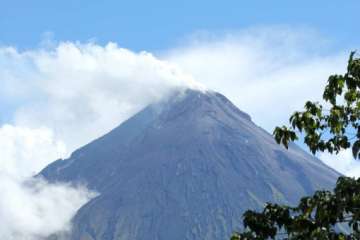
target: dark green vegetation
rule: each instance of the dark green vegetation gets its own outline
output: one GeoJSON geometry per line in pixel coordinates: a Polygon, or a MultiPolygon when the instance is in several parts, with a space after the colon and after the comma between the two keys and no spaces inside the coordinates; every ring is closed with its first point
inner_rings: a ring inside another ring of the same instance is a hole
{"type": "MultiPolygon", "coordinates": [[[[332,239],[360,239],[360,180],[346,177],[340,177],[333,192],[327,191],[316,191],[312,197],[303,197],[297,207],[290,207],[285,205],[267,204],[262,212],[247,211],[244,215],[244,232],[234,234],[231,240],[272,239],[332,239]],[[348,225],[348,231],[339,230],[348,225]]],[[[331,153],[337,153],[341,150],[351,148],[355,159],[360,157],[360,58],[356,58],[353,51],[349,59],[347,71],[344,75],[331,75],[323,94],[325,105],[308,101],[305,105],[305,109],[301,112],[295,112],[290,118],[290,127],[277,127],[274,132],[276,141],[288,148],[290,142],[296,140],[300,135],[304,137],[304,142],[309,148],[312,153],[327,151],[331,153]]]]}

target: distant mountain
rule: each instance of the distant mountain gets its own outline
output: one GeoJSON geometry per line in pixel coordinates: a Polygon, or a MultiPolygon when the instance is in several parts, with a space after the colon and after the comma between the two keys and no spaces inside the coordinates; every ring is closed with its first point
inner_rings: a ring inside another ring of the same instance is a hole
{"type": "Polygon", "coordinates": [[[73,182],[86,183],[90,189],[98,191],[100,195],[81,208],[73,220],[74,227],[70,240],[213,240],[228,239],[232,232],[241,226],[242,214],[247,209],[260,209],[267,201],[292,204],[298,201],[301,196],[313,193],[317,189],[332,189],[339,174],[293,144],[288,151],[275,143],[272,136],[252,122],[250,116],[240,110],[221,94],[214,92],[203,92],[192,90],[186,90],[163,102],[149,106],[107,134],[74,152],[69,159],[56,161],[44,169],[40,174],[50,181],[73,182]]]}

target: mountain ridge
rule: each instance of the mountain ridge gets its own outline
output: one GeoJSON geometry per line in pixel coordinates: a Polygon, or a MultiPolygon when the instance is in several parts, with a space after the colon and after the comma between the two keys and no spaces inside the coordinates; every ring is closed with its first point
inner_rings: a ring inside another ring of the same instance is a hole
{"type": "Polygon", "coordinates": [[[288,151],[276,144],[272,136],[254,124],[249,115],[241,111],[224,96],[216,92],[208,91],[185,90],[174,95],[163,102],[148,106],[109,133],[74,152],[69,159],[57,161],[43,170],[40,175],[52,182],[86,182],[90,189],[97,191],[101,194],[81,208],[74,219],[74,230],[71,236],[72,240],[165,239],[191,240],[206,239],[213,240],[227,237],[234,230],[241,225],[241,215],[247,209],[259,209],[265,202],[272,201],[280,203],[293,204],[302,196],[309,194],[318,189],[329,189],[333,187],[339,174],[293,144],[288,151]]]}

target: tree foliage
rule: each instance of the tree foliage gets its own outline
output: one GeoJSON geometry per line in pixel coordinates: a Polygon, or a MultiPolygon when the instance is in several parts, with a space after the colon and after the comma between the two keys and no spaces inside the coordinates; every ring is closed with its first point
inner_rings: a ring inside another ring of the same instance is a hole
{"type": "MultiPolygon", "coordinates": [[[[345,177],[340,177],[333,192],[327,191],[316,191],[313,196],[302,198],[296,207],[268,203],[262,212],[248,211],[244,213],[244,232],[234,233],[231,240],[295,239],[300,240],[306,239],[331,240],[360,239],[360,179],[345,177]],[[344,226],[348,230],[341,230],[344,226]]],[[[303,111],[297,111],[289,118],[290,126],[275,127],[274,135],[276,142],[288,148],[289,143],[303,137],[305,143],[313,154],[326,151],[336,154],[341,150],[351,148],[355,159],[360,157],[360,58],[356,58],[355,52],[351,52],[349,59],[346,73],[342,75],[331,75],[323,92],[324,103],[306,101],[303,111]]]]}

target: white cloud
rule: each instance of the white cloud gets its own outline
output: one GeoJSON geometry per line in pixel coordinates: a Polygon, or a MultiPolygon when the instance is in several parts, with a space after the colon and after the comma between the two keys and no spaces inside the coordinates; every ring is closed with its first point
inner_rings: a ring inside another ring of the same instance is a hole
{"type": "Polygon", "coordinates": [[[336,52],[328,53],[324,50],[326,42],[319,36],[310,30],[291,30],[287,28],[267,28],[263,29],[254,29],[237,33],[228,34],[220,38],[196,37],[190,43],[166,53],[163,57],[169,61],[177,64],[185,71],[193,75],[195,79],[209,88],[220,91],[234,101],[237,106],[251,115],[256,123],[270,131],[278,124],[287,123],[288,117],[294,111],[301,108],[306,100],[320,100],[323,88],[329,75],[336,72],[341,74],[345,69],[348,52],[336,52]]]}
{"type": "Polygon", "coordinates": [[[63,142],[54,141],[54,136],[51,130],[46,128],[33,129],[9,125],[5,125],[0,128],[0,190],[1,194],[0,203],[0,239],[17,240],[36,240],[54,233],[66,231],[70,229],[70,225],[71,219],[79,208],[95,195],[88,191],[85,187],[79,186],[73,186],[62,184],[50,184],[43,180],[38,178],[34,179],[29,178],[54,159],[66,153],[63,142]]]}
{"type": "Polygon", "coordinates": [[[52,160],[65,156],[66,152],[66,148],[63,142],[55,140],[53,132],[49,129],[45,128],[32,129],[24,127],[17,127],[10,125],[5,125],[0,128],[0,151],[1,155],[0,164],[0,171],[9,174],[21,177],[29,177],[35,174],[45,166],[52,160]]]}
{"type": "Polygon", "coordinates": [[[114,43],[110,43],[104,47],[94,44],[60,43],[54,50],[43,50],[45,49],[21,52],[11,48],[0,49],[0,77],[7,80],[2,84],[7,94],[8,98],[25,99],[16,112],[14,121],[16,125],[30,127],[46,126],[52,129],[57,137],[63,140],[70,151],[105,133],[130,116],[148,104],[159,99],[168,93],[172,89],[179,87],[198,87],[192,77],[182,72],[175,65],[159,60],[147,52],[136,53],[117,47],[114,43]]]}
{"type": "Polygon", "coordinates": [[[232,100],[243,110],[249,113],[255,122],[269,131],[276,125],[287,123],[288,116],[295,110],[301,108],[306,99],[319,100],[327,78],[331,73],[344,71],[348,53],[342,51],[327,53],[326,48],[327,41],[315,32],[307,30],[294,30],[287,28],[269,28],[254,29],[215,37],[207,35],[196,36],[182,46],[164,51],[158,58],[146,52],[135,53],[111,43],[103,47],[96,44],[62,43],[52,49],[42,49],[20,52],[12,48],[0,48],[0,78],[10,79],[3,84],[9,99],[24,99],[17,109],[13,121],[16,125],[37,128],[43,125],[53,130],[56,138],[65,142],[69,152],[108,131],[145,106],[167,94],[172,89],[178,87],[198,87],[199,83],[209,88],[222,92],[232,100]]]}
{"type": "Polygon", "coordinates": [[[181,87],[199,87],[190,76],[183,73],[174,65],[157,59],[147,52],[134,53],[110,43],[104,47],[92,44],[61,43],[53,49],[42,49],[20,52],[13,48],[0,48],[0,100],[14,107],[13,121],[0,127],[0,191],[2,195],[0,202],[0,239],[34,240],[59,231],[67,231],[70,227],[70,221],[78,209],[94,195],[85,188],[63,185],[54,185],[38,179],[32,180],[26,179],[56,159],[68,156],[70,152],[105,133],[148,104],[166,96],[171,90],[181,87]]]}
{"type": "MultiPolygon", "coordinates": [[[[240,109],[250,114],[256,123],[270,132],[278,125],[287,124],[289,116],[296,110],[301,110],[306,100],[321,101],[322,93],[329,75],[335,73],[344,73],[346,69],[347,58],[351,50],[333,51],[329,52],[326,48],[328,41],[312,31],[306,29],[300,30],[294,30],[287,28],[260,28],[234,33],[225,34],[221,38],[205,34],[196,35],[188,42],[182,46],[162,54],[163,59],[175,63],[185,71],[193,76],[196,80],[210,88],[221,92],[231,99],[240,109]]],[[[322,154],[320,158],[327,164],[340,172],[350,176],[360,176],[360,165],[347,150],[339,155],[322,154]]]]}
{"type": "Polygon", "coordinates": [[[0,176],[0,189],[1,193],[0,204],[0,216],[1,220],[0,229],[0,238],[11,240],[38,240],[49,236],[56,233],[67,231],[71,229],[71,220],[79,208],[95,195],[91,193],[85,188],[69,186],[62,184],[51,184],[39,179],[28,182],[13,176],[8,176],[2,173],[0,176]]]}

